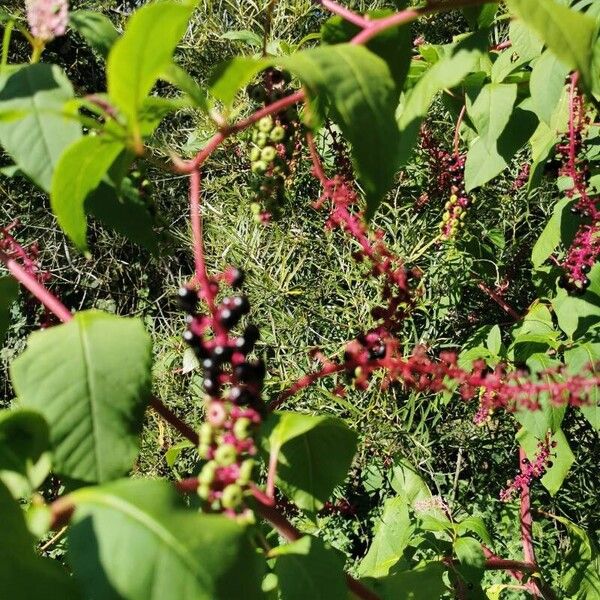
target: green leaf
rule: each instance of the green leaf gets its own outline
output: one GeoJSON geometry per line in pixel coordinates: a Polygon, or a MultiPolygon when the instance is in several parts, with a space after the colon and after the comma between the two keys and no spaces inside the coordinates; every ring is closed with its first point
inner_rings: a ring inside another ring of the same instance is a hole
{"type": "Polygon", "coordinates": [[[565,526],[569,534],[570,546],[569,550],[563,561],[566,568],[562,575],[562,582],[566,593],[571,600],[595,600],[600,597],[600,553],[594,538],[590,537],[585,530],[564,517],[551,516],[565,526]]]}
{"type": "Polygon", "coordinates": [[[110,184],[103,182],[86,197],[85,210],[100,219],[104,225],[123,235],[131,241],[138,244],[153,253],[158,253],[158,237],[153,227],[154,220],[138,191],[127,177],[125,178],[119,192],[110,184]]]}
{"type": "Polygon", "coordinates": [[[374,582],[373,586],[382,600],[436,600],[443,597],[448,590],[444,582],[445,566],[438,562],[430,562],[421,564],[410,570],[405,570],[383,579],[379,582],[374,582]]]}
{"type": "Polygon", "coordinates": [[[49,434],[48,427],[42,416],[32,411],[22,410],[2,410],[0,414],[0,479],[9,489],[14,497],[24,497],[41,485],[48,474],[50,466],[49,447],[49,434]]]}
{"type": "Polygon", "coordinates": [[[226,105],[231,105],[238,91],[247,86],[256,76],[260,72],[269,66],[273,60],[255,57],[237,56],[218,65],[211,77],[209,90],[212,95],[226,105]]]}
{"type": "Polygon", "coordinates": [[[106,58],[113,45],[119,37],[118,32],[109,18],[99,12],[84,10],[78,10],[70,13],[69,18],[69,23],[71,27],[85,39],[88,44],[102,56],[106,58]]]}
{"type": "Polygon", "coordinates": [[[528,27],[522,21],[511,21],[509,27],[509,38],[512,43],[511,51],[517,53],[522,60],[529,61],[537,57],[541,54],[544,45],[542,40],[528,27]]]}
{"type": "MultiPolygon", "coordinates": [[[[552,467],[548,469],[540,481],[553,497],[558,492],[573,463],[575,462],[575,457],[562,430],[558,429],[551,437],[551,442],[556,442],[557,446],[551,450],[552,454],[551,459],[552,467]]],[[[538,437],[530,433],[523,428],[517,433],[517,440],[529,459],[533,460],[536,454],[538,442],[545,436],[538,437]]]]}
{"type": "Polygon", "coordinates": [[[538,35],[554,54],[570,69],[578,70],[589,87],[591,87],[591,71],[593,44],[595,40],[596,25],[594,19],[588,17],[552,0],[507,0],[506,4],[510,10],[538,35]]]}
{"type": "MultiPolygon", "coordinates": [[[[598,377],[597,366],[600,361],[600,343],[595,343],[585,342],[577,346],[564,352],[564,360],[568,371],[574,375],[578,375],[591,365],[591,376],[598,377]]],[[[591,404],[580,406],[579,409],[584,415],[596,430],[600,430],[600,389],[594,387],[591,394],[591,404]]]]}
{"type": "Polygon", "coordinates": [[[532,101],[532,107],[540,120],[551,126],[553,113],[559,101],[564,89],[566,76],[568,75],[568,68],[550,51],[546,51],[534,62],[531,74],[530,83],[530,90],[532,101]]]}
{"type": "Polygon", "coordinates": [[[208,111],[207,98],[207,92],[202,88],[198,84],[186,70],[173,63],[166,70],[162,75],[162,78],[179,88],[183,92],[192,100],[195,106],[206,112],[208,111]]]}
{"type": "Polygon", "coordinates": [[[495,144],[509,122],[517,95],[517,84],[509,84],[491,83],[484,86],[473,103],[467,103],[467,113],[482,140],[489,146],[495,144]]]}
{"type": "Polygon", "coordinates": [[[318,417],[289,412],[274,412],[264,424],[265,441],[269,451],[279,455],[278,484],[281,490],[296,503],[298,507],[313,512],[318,511],[329,498],[334,488],[344,481],[356,451],[357,437],[340,419],[324,416],[318,417]]]}
{"type": "Polygon", "coordinates": [[[254,48],[261,49],[263,42],[262,37],[254,32],[247,30],[231,30],[226,32],[220,36],[221,39],[225,39],[231,41],[240,41],[254,48]]]}
{"type": "Polygon", "coordinates": [[[488,144],[486,140],[481,137],[476,138],[469,148],[465,169],[465,190],[470,191],[485,184],[503,171],[509,164],[515,154],[529,139],[537,127],[537,116],[521,104],[514,109],[506,126],[495,144],[488,144]]]}
{"type": "Polygon", "coordinates": [[[588,274],[591,284],[582,296],[570,296],[565,290],[560,289],[556,297],[551,301],[560,327],[569,337],[575,339],[585,334],[592,325],[600,321],[600,264],[596,263],[588,274]]]}
{"type": "Polygon", "coordinates": [[[18,282],[9,276],[0,277],[0,344],[4,341],[10,322],[10,310],[12,305],[18,296],[19,290],[18,282]]]}
{"type": "Polygon", "coordinates": [[[269,553],[269,557],[276,558],[274,570],[278,578],[279,590],[281,600],[304,600],[308,598],[316,600],[326,600],[347,598],[347,590],[343,572],[344,562],[334,549],[326,547],[322,541],[308,535],[295,542],[276,547],[269,553]]]}
{"type": "Polygon", "coordinates": [[[464,535],[466,533],[475,533],[480,538],[482,542],[489,546],[492,546],[492,540],[484,521],[481,517],[475,516],[468,516],[456,524],[455,527],[456,532],[460,535],[464,535]]]}
{"type": "Polygon", "coordinates": [[[491,2],[480,6],[468,7],[462,9],[466,19],[472,29],[484,29],[488,28],[493,24],[498,8],[498,2],[491,2]]]}
{"type": "Polygon", "coordinates": [[[374,537],[367,553],[358,566],[357,572],[360,577],[373,577],[377,578],[387,576],[390,570],[402,557],[414,534],[415,530],[409,515],[408,504],[405,497],[400,496],[386,500],[381,518],[376,525],[374,537]]]}
{"type": "Polygon", "coordinates": [[[69,113],[64,105],[73,98],[73,89],[68,79],[59,67],[47,64],[35,64],[21,68],[12,74],[0,76],[0,144],[13,159],[21,171],[46,192],[50,191],[53,172],[63,151],[81,136],[81,129],[75,118],[74,113],[69,113]],[[2,118],[8,114],[13,116],[8,119],[2,118]]]}
{"type": "Polygon", "coordinates": [[[202,514],[186,508],[181,497],[170,482],[154,480],[122,480],[104,486],[79,489],[70,496],[76,507],[68,536],[68,560],[87,597],[99,600],[163,600],[170,598],[181,600],[229,600],[242,597],[251,600],[262,598],[260,587],[264,566],[248,539],[245,528],[226,516],[202,514]]]}
{"type": "Polygon", "coordinates": [[[125,474],[130,470],[138,452],[138,436],[142,426],[143,414],[150,390],[151,342],[140,320],[123,318],[96,311],[85,311],[75,315],[72,321],[31,335],[25,352],[11,364],[11,378],[17,394],[24,407],[40,412],[49,424],[56,473],[87,482],[104,482],[125,474]]]}
{"type": "Polygon", "coordinates": [[[579,220],[570,211],[570,206],[573,200],[569,198],[564,198],[556,204],[552,215],[541,234],[534,245],[531,257],[534,268],[540,267],[552,254],[562,241],[564,245],[568,247],[576,232],[579,220]]]}
{"type": "Polygon", "coordinates": [[[327,99],[331,105],[334,118],[351,147],[353,164],[365,193],[367,204],[367,218],[373,215],[392,183],[398,167],[399,130],[394,117],[397,104],[397,91],[389,68],[385,61],[363,47],[347,44],[340,44],[299,52],[278,62],[299,77],[306,87],[310,98],[327,99]]]}
{"type": "Polygon", "coordinates": [[[408,461],[404,459],[399,459],[394,465],[390,482],[391,487],[399,496],[403,497],[409,506],[414,509],[414,503],[429,499],[432,495],[428,486],[418,474],[414,466],[408,461]]]}
{"type": "Polygon", "coordinates": [[[457,44],[450,46],[444,56],[429,69],[419,80],[412,90],[408,93],[405,101],[398,115],[398,122],[401,133],[400,157],[403,164],[407,161],[418,135],[422,119],[425,117],[434,98],[441,90],[454,87],[461,83],[466,76],[475,69],[483,51],[487,50],[488,40],[487,31],[483,30],[470,35],[457,44]]]}
{"type": "Polygon", "coordinates": [[[485,557],[481,543],[473,538],[468,537],[459,537],[454,543],[454,551],[459,561],[457,568],[459,574],[471,584],[479,584],[484,574],[485,557]]]}
{"type": "Polygon", "coordinates": [[[166,0],[166,1],[145,6],[135,12],[128,22],[123,35],[114,44],[107,59],[107,84],[110,99],[126,116],[135,130],[137,126],[138,113],[142,103],[153,87],[157,80],[169,67],[176,47],[186,31],[189,19],[197,3],[195,0],[188,0],[182,3],[166,0]]]}
{"type": "Polygon", "coordinates": [[[87,251],[87,225],[84,207],[88,194],[97,188],[112,164],[124,148],[123,143],[109,137],[99,135],[83,137],[74,143],[63,153],[55,171],[52,183],[51,199],[51,206],[59,224],[63,230],[80,250],[87,251]]]}
{"type": "Polygon", "coordinates": [[[37,598],[48,600],[73,600],[79,597],[72,580],[56,561],[38,556],[33,549],[35,541],[27,528],[23,511],[0,480],[0,513],[2,517],[2,528],[3,542],[0,546],[0,597],[12,600],[30,600],[37,598]]]}
{"type": "MultiPolygon", "coordinates": [[[[398,93],[402,90],[410,65],[412,45],[409,26],[401,26],[387,29],[366,44],[367,49],[386,61],[397,87],[398,93]]],[[[352,38],[360,32],[360,28],[337,15],[333,15],[321,26],[321,39],[324,44],[337,44],[350,42],[352,38]]],[[[368,11],[367,15],[371,21],[387,17],[395,13],[392,9],[378,9],[368,11]]]]}

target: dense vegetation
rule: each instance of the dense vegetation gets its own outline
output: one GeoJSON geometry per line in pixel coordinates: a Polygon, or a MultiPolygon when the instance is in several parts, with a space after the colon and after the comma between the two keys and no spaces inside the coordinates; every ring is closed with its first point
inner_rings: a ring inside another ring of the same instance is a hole
{"type": "Polygon", "coordinates": [[[599,56],[600,2],[556,0],[389,2],[174,0],[155,2],[104,0],[56,1],[9,2],[0,7],[3,40],[0,79],[1,214],[0,223],[0,510],[4,532],[0,554],[1,598],[328,598],[555,598],[600,599],[597,363],[600,359],[599,56]]]}

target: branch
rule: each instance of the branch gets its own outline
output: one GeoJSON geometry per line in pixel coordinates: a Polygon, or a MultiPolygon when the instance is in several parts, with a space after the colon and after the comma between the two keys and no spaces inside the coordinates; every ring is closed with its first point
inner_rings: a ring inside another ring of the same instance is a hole
{"type": "Polygon", "coordinates": [[[492,290],[485,284],[483,282],[479,282],[477,285],[479,289],[483,291],[486,294],[493,300],[507,313],[516,321],[520,320],[521,316],[496,293],[492,290]]]}
{"type": "Polygon", "coordinates": [[[336,2],[331,0],[321,0],[322,6],[331,12],[340,16],[345,20],[363,29],[370,27],[372,23],[367,19],[356,13],[340,5],[336,2]]]}
{"type": "Polygon", "coordinates": [[[22,285],[31,292],[34,297],[59,319],[63,322],[70,321],[73,316],[66,306],[44,286],[38,282],[36,278],[26,270],[15,260],[11,258],[4,252],[0,250],[0,259],[14,278],[22,285]]]}
{"type": "Polygon", "coordinates": [[[186,438],[196,446],[199,444],[199,437],[197,433],[174,413],[159,399],[155,396],[152,396],[149,404],[160,416],[178,431],[186,438]]]}

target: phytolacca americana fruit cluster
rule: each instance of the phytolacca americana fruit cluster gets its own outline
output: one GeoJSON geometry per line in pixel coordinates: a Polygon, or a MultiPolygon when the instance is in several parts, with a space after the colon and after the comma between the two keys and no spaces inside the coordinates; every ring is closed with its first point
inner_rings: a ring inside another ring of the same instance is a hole
{"type": "MultiPolygon", "coordinates": [[[[260,221],[266,221],[273,215],[278,215],[285,197],[286,181],[293,172],[295,163],[295,158],[300,148],[299,135],[298,114],[294,106],[275,116],[265,116],[256,123],[252,132],[249,147],[249,156],[251,163],[251,169],[255,176],[251,184],[257,199],[252,205],[252,211],[260,221]]],[[[264,73],[262,84],[253,85],[248,88],[248,93],[251,99],[257,102],[268,104],[293,93],[286,87],[289,82],[288,74],[273,68],[264,73]]]]}
{"type": "Polygon", "coordinates": [[[461,155],[453,156],[448,166],[448,171],[450,175],[450,188],[451,194],[449,199],[445,205],[445,209],[440,226],[440,234],[443,239],[450,239],[455,237],[458,231],[464,224],[468,208],[474,201],[467,197],[464,187],[464,172],[465,158],[461,155]]]}
{"type": "MultiPolygon", "coordinates": [[[[205,420],[200,429],[198,452],[204,463],[200,472],[198,492],[208,510],[223,512],[228,515],[244,521],[253,519],[252,512],[244,506],[243,499],[245,490],[252,479],[257,449],[255,444],[254,435],[262,420],[264,407],[261,396],[265,372],[265,362],[248,358],[259,338],[259,332],[255,325],[247,325],[240,336],[231,335],[231,331],[249,311],[249,302],[244,295],[227,296],[207,315],[197,314],[198,292],[189,286],[179,290],[180,303],[188,315],[188,327],[183,336],[197,356],[203,369],[203,387],[206,394],[206,407],[205,420]]],[[[240,287],[244,276],[238,269],[229,269],[221,278],[234,287],[240,287]]]]}

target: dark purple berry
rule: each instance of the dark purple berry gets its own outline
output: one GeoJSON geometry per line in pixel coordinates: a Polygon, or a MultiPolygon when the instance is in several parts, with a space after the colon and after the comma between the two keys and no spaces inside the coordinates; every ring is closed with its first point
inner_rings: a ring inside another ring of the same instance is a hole
{"type": "Polygon", "coordinates": [[[223,326],[229,329],[233,328],[239,321],[241,316],[237,310],[228,308],[224,308],[219,311],[218,317],[223,326]]]}
{"type": "Polygon", "coordinates": [[[218,345],[213,348],[212,358],[216,364],[220,364],[223,362],[228,361],[231,357],[232,353],[232,349],[226,346],[218,345]]]}
{"type": "Polygon", "coordinates": [[[238,405],[246,405],[255,403],[256,398],[247,388],[240,386],[235,386],[230,389],[228,396],[228,399],[232,402],[238,405]]]}
{"type": "Polygon", "coordinates": [[[192,347],[196,349],[200,347],[202,342],[201,338],[190,330],[189,329],[184,331],[183,336],[184,341],[192,347]]]}
{"type": "Polygon", "coordinates": [[[181,308],[185,311],[189,313],[193,313],[196,309],[198,300],[197,293],[193,290],[187,287],[180,287],[178,291],[178,298],[181,308]]]}
{"type": "Polygon", "coordinates": [[[203,381],[203,387],[206,392],[207,393],[212,396],[217,396],[219,389],[219,384],[217,379],[207,377],[203,381]]]}
{"type": "Polygon", "coordinates": [[[239,269],[235,268],[232,272],[231,281],[231,286],[234,288],[240,288],[243,284],[245,279],[245,275],[243,271],[239,269]]]}
{"type": "Polygon", "coordinates": [[[384,344],[380,344],[380,345],[374,347],[369,350],[369,356],[371,360],[381,359],[385,357],[386,353],[386,348],[384,344]]]}
{"type": "Polygon", "coordinates": [[[251,352],[256,342],[260,337],[260,333],[258,328],[255,325],[251,324],[246,327],[242,336],[236,339],[236,349],[237,349],[245,354],[251,352]]]}
{"type": "Polygon", "coordinates": [[[231,300],[231,305],[234,309],[238,311],[241,316],[249,312],[250,306],[247,296],[242,295],[242,296],[233,297],[231,300]]]}

